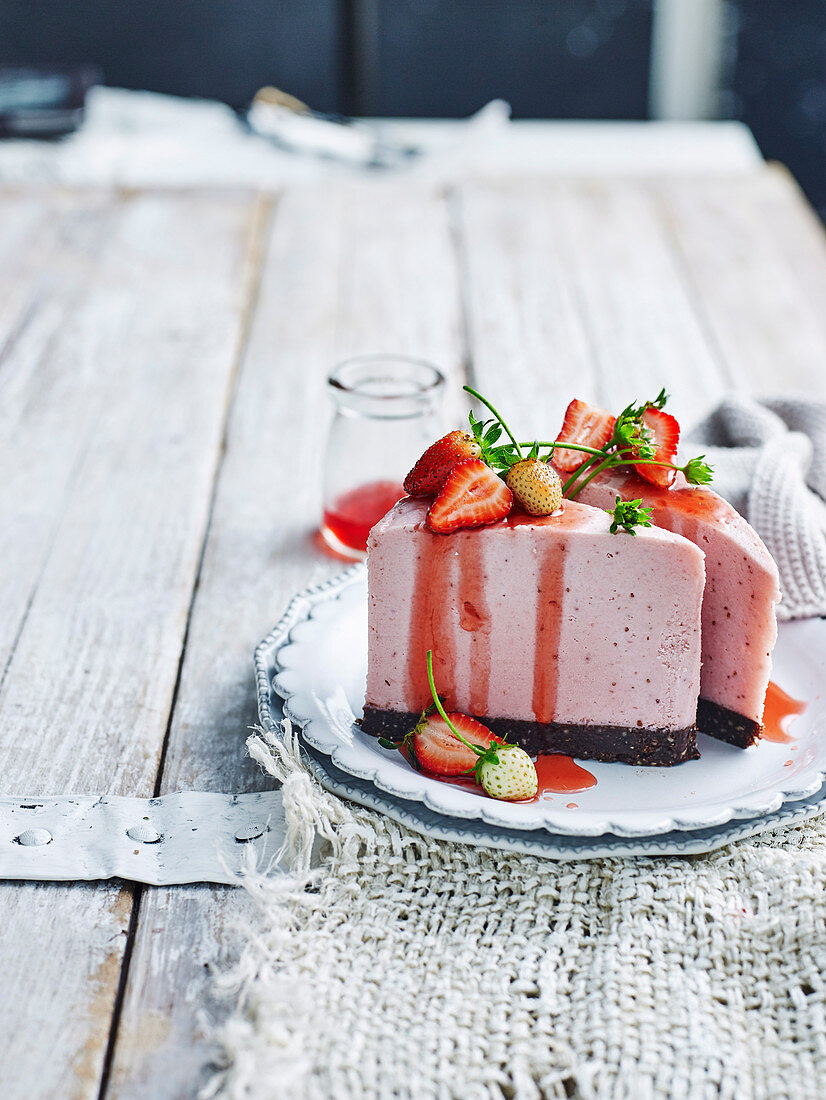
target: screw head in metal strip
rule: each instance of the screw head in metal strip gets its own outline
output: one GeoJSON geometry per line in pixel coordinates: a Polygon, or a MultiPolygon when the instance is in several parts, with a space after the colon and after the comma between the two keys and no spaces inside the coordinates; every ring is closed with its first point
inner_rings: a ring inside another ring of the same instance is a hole
{"type": "Polygon", "coordinates": [[[42,828],[31,828],[22,832],[15,838],[15,842],[26,847],[31,846],[42,846],[51,842],[53,838],[51,833],[47,830],[42,828]]]}
{"type": "Polygon", "coordinates": [[[257,823],[251,823],[238,829],[235,831],[235,839],[239,842],[247,842],[261,837],[269,828],[267,824],[257,823]]]}
{"type": "Polygon", "coordinates": [[[141,824],[131,827],[126,831],[129,838],[137,842],[149,844],[157,843],[162,839],[162,835],[158,831],[147,824],[141,823],[141,824]]]}

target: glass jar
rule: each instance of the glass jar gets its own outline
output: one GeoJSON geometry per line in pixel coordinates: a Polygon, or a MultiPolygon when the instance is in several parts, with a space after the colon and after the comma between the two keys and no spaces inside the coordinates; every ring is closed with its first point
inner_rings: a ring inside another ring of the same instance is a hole
{"type": "Polygon", "coordinates": [[[354,560],[364,558],[369,530],[404,494],[401,482],[423,451],[443,433],[441,408],[445,385],[444,374],[428,362],[391,354],[377,354],[354,357],[339,364],[328,378],[328,392],[337,410],[330,428],[324,460],[324,510],[321,533],[328,546],[337,553],[354,560]]]}

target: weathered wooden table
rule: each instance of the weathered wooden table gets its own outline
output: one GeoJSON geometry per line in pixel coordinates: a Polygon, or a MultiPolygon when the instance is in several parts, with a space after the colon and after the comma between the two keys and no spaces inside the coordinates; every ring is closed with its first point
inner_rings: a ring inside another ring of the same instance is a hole
{"type": "MultiPolygon", "coordinates": [[[[331,364],[353,352],[389,350],[429,357],[458,381],[470,377],[530,435],[555,424],[573,393],[616,407],[668,386],[676,413],[688,424],[729,389],[826,391],[826,251],[820,227],[783,170],[763,168],[728,179],[510,181],[437,189],[397,180],[303,186],[266,196],[249,192],[7,190],[0,198],[0,761],[6,794],[152,794],[183,789],[249,791],[267,784],[243,755],[246,730],[255,720],[251,652],[296,590],[341,568],[316,548],[321,452],[329,415],[322,383],[331,364]]],[[[142,888],[115,881],[93,885],[4,884],[0,896],[0,1091],[4,1097],[191,1097],[208,1077],[207,1016],[222,1014],[210,991],[210,967],[232,958],[239,944],[232,925],[250,904],[242,890],[204,886],[142,888]]]]}

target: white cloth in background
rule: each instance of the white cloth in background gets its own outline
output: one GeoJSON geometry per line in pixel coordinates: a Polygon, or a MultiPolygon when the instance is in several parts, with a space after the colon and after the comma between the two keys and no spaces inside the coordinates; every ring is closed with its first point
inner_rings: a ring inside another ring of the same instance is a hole
{"type": "MultiPolygon", "coordinates": [[[[98,86],[89,93],[86,122],[77,133],[59,141],[0,140],[0,183],[135,187],[234,186],[275,189],[290,185],[366,178],[369,171],[319,157],[294,155],[244,130],[231,109],[222,103],[98,86]]],[[[475,180],[509,178],[516,174],[548,177],[615,174],[638,178],[691,174],[743,176],[760,170],[765,165],[750,131],[742,122],[613,122],[520,120],[511,124],[496,100],[469,120],[370,120],[384,137],[421,147],[425,155],[398,174],[430,184],[466,178],[475,180]]]]}
{"type": "Polygon", "coordinates": [[[758,399],[732,396],[722,402],[714,412],[689,434],[688,439],[704,450],[715,471],[713,488],[727,499],[755,528],[779,566],[783,597],[777,617],[787,619],[826,615],[826,403],[795,396],[780,396],[758,399]]]}

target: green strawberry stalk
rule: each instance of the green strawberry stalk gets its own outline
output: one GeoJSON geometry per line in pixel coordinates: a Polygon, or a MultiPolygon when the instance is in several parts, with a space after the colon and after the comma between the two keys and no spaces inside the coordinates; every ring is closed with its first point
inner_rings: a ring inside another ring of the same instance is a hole
{"type": "Polygon", "coordinates": [[[467,740],[458,730],[446,713],[436,689],[433,670],[432,655],[432,650],[428,650],[426,656],[428,681],[432,696],[434,706],[454,736],[463,744],[477,755],[478,759],[474,767],[468,771],[475,774],[478,782],[481,767],[484,762],[499,764],[499,757],[497,753],[497,743],[492,741],[487,749],[483,749],[467,740]]]}
{"type": "Polygon", "coordinates": [[[469,417],[472,434],[481,448],[481,459],[494,469],[506,469],[523,458],[521,446],[508,426],[494,406],[481,394],[466,384],[463,389],[483,404],[493,415],[493,419],[482,421],[477,419],[471,411],[469,417]],[[503,431],[510,438],[511,443],[495,447],[503,431]]]}
{"type": "Polygon", "coordinates": [[[557,447],[579,452],[587,457],[562,485],[563,495],[571,500],[596,476],[606,470],[626,466],[648,466],[682,473],[690,484],[703,485],[712,482],[712,470],[702,454],[683,464],[658,460],[651,432],[644,422],[645,414],[650,410],[656,412],[663,410],[668,398],[664,389],[651,401],[628,405],[616,419],[611,437],[603,447],[596,448],[565,440],[549,441],[519,442],[496,408],[478,391],[467,385],[463,389],[483,404],[493,415],[493,419],[480,421],[470,412],[471,431],[481,450],[481,460],[503,475],[515,464],[523,459],[523,448],[530,448],[530,457],[537,457],[541,448],[549,448],[541,460],[549,464],[557,447]],[[510,443],[497,445],[503,432],[510,438],[510,443]]]}
{"type": "Polygon", "coordinates": [[[504,801],[521,801],[535,797],[538,790],[538,779],[534,763],[525,751],[520,747],[506,742],[498,743],[492,740],[487,748],[474,745],[463,737],[448,717],[436,690],[432,664],[432,650],[427,651],[427,666],[428,680],[434,705],[453,735],[479,757],[470,772],[474,773],[477,781],[489,796],[504,801]]]}

